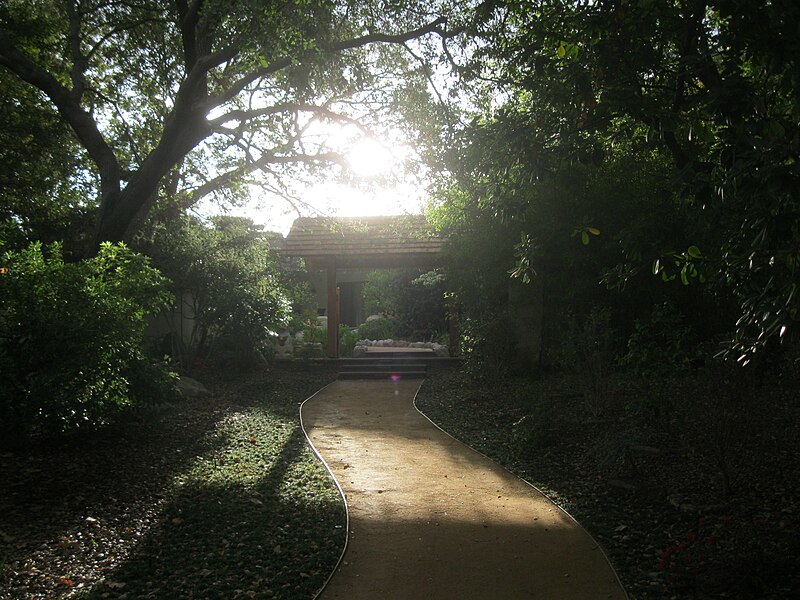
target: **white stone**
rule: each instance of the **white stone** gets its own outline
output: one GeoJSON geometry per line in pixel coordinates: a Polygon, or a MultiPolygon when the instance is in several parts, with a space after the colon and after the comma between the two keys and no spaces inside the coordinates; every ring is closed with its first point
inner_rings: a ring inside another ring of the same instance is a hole
{"type": "Polygon", "coordinates": [[[196,380],[182,375],[177,383],[178,392],[183,396],[188,398],[205,396],[210,394],[203,384],[196,380]]]}

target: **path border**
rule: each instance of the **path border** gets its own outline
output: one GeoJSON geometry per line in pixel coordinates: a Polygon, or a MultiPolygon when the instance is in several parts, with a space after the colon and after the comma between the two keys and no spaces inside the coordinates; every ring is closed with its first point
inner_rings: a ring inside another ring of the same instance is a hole
{"type": "Polygon", "coordinates": [[[300,427],[306,439],[306,442],[314,454],[321,462],[335,485],[343,504],[345,515],[345,540],[339,558],[323,584],[315,593],[312,600],[316,600],[325,590],[336,573],[344,559],[348,547],[350,531],[350,519],[349,508],[345,494],[339,482],[335,476],[327,462],[322,456],[312,442],[305,428],[303,421],[302,410],[304,405],[332,385],[338,381],[334,380],[321,388],[302,402],[298,408],[298,412],[300,427]]]}
{"type": "Polygon", "coordinates": [[[414,409],[428,421],[437,429],[453,440],[468,448],[487,460],[493,463],[512,476],[520,480],[526,484],[544,497],[571,521],[587,534],[587,535],[595,544],[614,573],[616,580],[623,592],[626,598],[630,600],[630,597],[605,549],[579,521],[565,509],[553,500],[549,495],[545,493],[536,486],[524,478],[510,470],[509,468],[475,448],[456,437],[444,429],[418,408],[417,403],[417,397],[424,383],[425,379],[423,379],[415,394],[412,402],[414,409]]]}

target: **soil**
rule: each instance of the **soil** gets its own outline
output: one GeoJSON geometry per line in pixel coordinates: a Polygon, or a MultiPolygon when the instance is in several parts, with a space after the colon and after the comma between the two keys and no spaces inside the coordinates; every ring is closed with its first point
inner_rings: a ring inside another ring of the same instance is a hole
{"type": "Polygon", "coordinates": [[[518,598],[623,599],[627,597],[601,547],[578,523],[536,489],[477,452],[444,433],[414,407],[414,399],[422,380],[394,381],[337,381],[304,403],[300,416],[310,441],[325,460],[343,489],[349,510],[348,543],[344,557],[320,598],[324,600],[346,599],[401,598],[409,600],[435,598],[518,598]]]}

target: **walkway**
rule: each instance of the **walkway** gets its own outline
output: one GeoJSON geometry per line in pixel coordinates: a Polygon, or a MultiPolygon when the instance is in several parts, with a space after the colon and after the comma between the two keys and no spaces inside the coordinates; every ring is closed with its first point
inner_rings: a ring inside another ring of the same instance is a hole
{"type": "Polygon", "coordinates": [[[300,412],[310,440],[329,465],[346,494],[350,517],[349,543],[343,562],[320,597],[324,600],[400,599],[405,600],[479,599],[506,600],[534,598],[545,600],[624,600],[626,596],[604,554],[582,528],[535,489],[476,452],[442,432],[416,410],[412,402],[422,380],[395,381],[336,381],[304,404],[300,412]]]}

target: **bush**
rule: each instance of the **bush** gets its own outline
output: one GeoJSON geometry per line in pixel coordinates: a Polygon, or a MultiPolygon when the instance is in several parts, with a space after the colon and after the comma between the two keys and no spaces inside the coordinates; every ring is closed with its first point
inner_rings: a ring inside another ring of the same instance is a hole
{"type": "Polygon", "coordinates": [[[342,357],[352,357],[354,352],[354,348],[357,342],[360,338],[358,331],[351,330],[347,325],[340,325],[339,334],[339,355],[342,357]]]}
{"type": "Polygon", "coordinates": [[[671,303],[655,304],[648,320],[644,322],[635,321],[635,330],[628,340],[626,353],[620,360],[620,365],[631,368],[638,372],[647,373],[673,369],[690,362],[693,357],[692,348],[695,344],[695,337],[690,327],[686,325],[683,317],[671,303]]]}
{"type": "Polygon", "coordinates": [[[150,266],[147,259],[122,245],[103,244],[96,258],[65,264],[59,243],[45,248],[38,242],[21,251],[6,252],[2,258],[3,273],[0,277],[0,363],[4,380],[0,396],[1,429],[23,437],[35,431],[59,432],[103,423],[120,408],[139,400],[148,400],[152,393],[153,371],[141,351],[145,317],[164,307],[170,300],[166,279],[150,266]]]}
{"type": "Polygon", "coordinates": [[[576,382],[582,389],[586,407],[593,417],[597,417],[605,411],[609,399],[610,387],[609,373],[615,357],[614,348],[615,334],[610,325],[611,318],[609,309],[604,308],[593,308],[581,320],[568,315],[563,321],[559,349],[559,361],[562,367],[572,372],[576,382]]]}
{"type": "Polygon", "coordinates": [[[358,333],[359,339],[380,340],[393,339],[397,336],[399,329],[397,321],[391,318],[383,318],[365,322],[358,326],[358,333]]]}
{"type": "MultiPolygon", "coordinates": [[[[342,357],[352,357],[355,345],[360,338],[358,332],[352,330],[346,325],[340,324],[339,329],[339,355],[342,357]]],[[[310,344],[318,343],[322,345],[323,350],[327,348],[327,334],[328,332],[327,327],[306,327],[303,332],[303,344],[310,344]]],[[[303,352],[300,357],[312,357],[310,356],[302,356],[303,352]]]]}
{"type": "Polygon", "coordinates": [[[445,299],[446,283],[444,275],[436,271],[423,272],[417,269],[398,269],[377,271],[370,273],[363,289],[364,307],[368,313],[393,316],[395,323],[395,332],[380,339],[400,337],[414,341],[428,341],[436,335],[448,330],[445,299]]]}
{"type": "MultiPolygon", "coordinates": [[[[197,355],[214,356],[224,364],[246,370],[262,362],[271,349],[271,340],[276,331],[287,326],[292,309],[290,295],[308,292],[297,284],[293,290],[289,289],[266,234],[248,218],[216,216],[212,219],[209,227],[192,218],[177,219],[154,227],[151,240],[143,246],[154,262],[174,283],[176,296],[192,303],[190,312],[194,315],[192,332],[177,345],[177,357],[185,370],[191,370],[197,355]]],[[[175,324],[175,333],[180,335],[181,328],[175,324]]]]}

